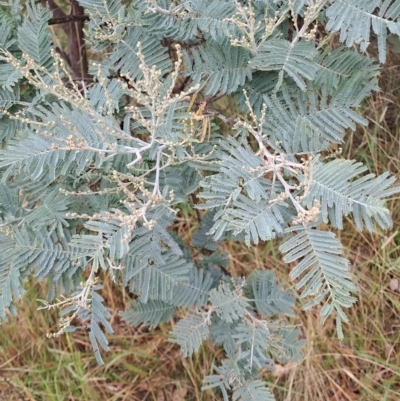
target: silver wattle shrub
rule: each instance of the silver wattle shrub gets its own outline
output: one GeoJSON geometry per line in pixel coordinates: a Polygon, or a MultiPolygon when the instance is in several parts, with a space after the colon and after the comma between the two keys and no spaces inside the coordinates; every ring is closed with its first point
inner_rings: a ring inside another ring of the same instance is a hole
{"type": "Polygon", "coordinates": [[[400,35],[400,1],[332,0],[254,1],[214,0],[171,1],[167,0],[81,0],[86,16],[85,39],[92,58],[89,69],[90,81],[76,81],[53,43],[48,25],[52,12],[28,0],[22,19],[20,1],[10,0],[0,8],[0,261],[0,321],[15,313],[29,276],[50,283],[49,294],[40,309],[60,309],[60,330],[51,336],[86,328],[97,360],[102,364],[101,350],[108,351],[107,333],[112,333],[111,314],[102,304],[100,272],[107,271],[115,286],[125,286],[132,296],[131,306],[120,315],[128,324],[155,327],[185,310],[187,314],[173,326],[170,340],[180,345],[184,357],[191,357],[205,339],[224,348],[226,357],[205,380],[204,389],[219,387],[225,400],[271,400],[275,399],[260,377],[260,369],[300,358],[303,340],[285,317],[293,312],[294,296],[278,283],[273,270],[256,270],[247,277],[230,276],[228,256],[218,250],[224,240],[244,241],[249,247],[280,236],[282,259],[288,263],[297,262],[289,275],[306,301],[305,310],[320,305],[321,321],[336,319],[338,337],[343,339],[342,322],[348,322],[345,311],[354,304],[357,290],[335,231],[343,228],[344,215],[353,219],[358,229],[372,231],[389,228],[392,222],[384,200],[399,191],[389,173],[375,177],[360,163],[344,159],[330,146],[343,143],[343,132],[368,123],[356,110],[378,87],[379,63],[363,54],[371,40],[377,42],[380,63],[385,62],[387,33],[400,35]],[[178,211],[189,206],[196,210],[200,221],[189,245],[172,229],[178,211]],[[224,95],[237,103],[239,117],[223,115],[214,102],[224,95]],[[334,37],[338,38],[336,49],[328,48],[334,37]],[[321,230],[320,225],[328,223],[332,231],[321,230]]]}

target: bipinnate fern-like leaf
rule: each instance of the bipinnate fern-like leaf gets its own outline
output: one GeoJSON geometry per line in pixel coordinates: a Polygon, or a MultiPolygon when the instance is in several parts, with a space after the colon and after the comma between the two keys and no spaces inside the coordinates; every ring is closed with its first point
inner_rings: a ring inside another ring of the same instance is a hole
{"type": "Polygon", "coordinates": [[[10,251],[10,257],[13,258],[9,260],[14,269],[23,271],[26,278],[31,272],[40,279],[47,277],[51,273],[55,273],[60,269],[64,269],[66,264],[71,263],[71,260],[78,257],[74,249],[70,248],[66,249],[60,244],[56,242],[54,233],[50,236],[44,228],[40,231],[33,231],[27,228],[24,227],[20,228],[15,228],[13,233],[14,241],[14,245],[10,251]]]}
{"type": "Polygon", "coordinates": [[[11,188],[0,181],[0,219],[4,221],[15,218],[20,216],[21,210],[18,194],[18,188],[11,188]]]}
{"type": "Polygon", "coordinates": [[[0,137],[3,141],[8,143],[16,134],[22,127],[22,125],[20,121],[13,120],[6,116],[3,116],[0,120],[0,137]]]}
{"type": "MultiPolygon", "coordinates": [[[[86,150],[66,150],[65,148],[54,146],[54,142],[46,138],[36,135],[33,132],[28,134],[11,140],[7,151],[0,151],[0,167],[8,167],[3,173],[4,181],[10,174],[15,173],[23,172],[26,177],[30,177],[33,181],[46,179],[47,180],[53,181],[60,175],[64,176],[70,173],[73,168],[78,175],[84,170],[89,162],[94,159],[96,155],[94,151],[86,150]]],[[[103,143],[98,145],[103,148],[103,143]]]]}
{"type": "Polygon", "coordinates": [[[70,242],[70,246],[74,249],[74,255],[76,259],[81,258],[85,258],[89,257],[96,273],[100,266],[104,270],[106,269],[105,250],[106,246],[104,241],[101,235],[76,234],[72,238],[70,242]]]}
{"type": "Polygon", "coordinates": [[[14,42],[13,35],[14,21],[10,21],[7,17],[9,17],[3,14],[4,15],[0,15],[0,31],[3,33],[0,39],[0,48],[4,49],[8,49],[14,42]]]}
{"type": "Polygon", "coordinates": [[[0,87],[2,87],[10,91],[14,90],[13,89],[13,87],[22,77],[22,76],[21,72],[11,65],[7,64],[0,64],[0,87]]]}
{"type": "Polygon", "coordinates": [[[293,79],[301,90],[306,90],[306,85],[305,79],[309,80],[313,80],[319,68],[318,64],[313,60],[316,53],[313,44],[306,41],[301,41],[296,43],[292,43],[286,40],[273,38],[260,45],[258,54],[251,60],[251,64],[252,68],[262,71],[278,71],[279,77],[277,84],[277,89],[281,85],[286,74],[293,79]]]}
{"type": "Polygon", "coordinates": [[[187,262],[182,258],[170,252],[165,252],[162,256],[163,262],[151,258],[151,255],[146,259],[139,262],[135,268],[131,270],[131,277],[127,279],[132,281],[132,285],[135,292],[140,295],[140,301],[146,303],[149,299],[156,300],[170,301],[174,297],[175,287],[180,283],[189,282],[189,271],[193,268],[193,264],[187,262]]]}
{"type": "Polygon", "coordinates": [[[245,368],[250,372],[254,369],[258,369],[271,367],[272,360],[267,354],[268,350],[268,346],[266,342],[271,333],[270,332],[267,324],[263,325],[257,325],[252,322],[247,322],[245,323],[239,323],[235,329],[233,336],[236,347],[239,351],[237,357],[237,361],[243,364],[245,368]]]}
{"type": "Polygon", "coordinates": [[[256,270],[249,275],[248,280],[248,285],[246,288],[246,293],[248,293],[248,298],[252,300],[254,303],[258,313],[263,317],[271,317],[278,314],[283,313],[291,315],[293,313],[294,299],[292,294],[288,291],[283,290],[282,285],[278,285],[275,273],[271,270],[256,270]]]}
{"type": "Polygon", "coordinates": [[[265,123],[265,127],[272,135],[277,140],[281,141],[283,149],[288,153],[295,153],[320,151],[326,146],[326,142],[332,142],[341,143],[343,134],[346,129],[356,130],[356,123],[366,125],[366,120],[352,110],[351,104],[347,106],[343,99],[340,103],[334,95],[328,103],[319,101],[317,93],[296,93],[297,96],[290,96],[288,90],[284,90],[282,101],[275,97],[264,96],[265,103],[268,107],[268,118],[265,123]]]}
{"type": "Polygon", "coordinates": [[[1,245],[3,250],[0,259],[0,295],[1,299],[0,310],[0,319],[5,320],[5,310],[10,307],[14,300],[19,300],[24,290],[22,284],[31,273],[36,277],[41,280],[47,277],[53,277],[55,281],[65,272],[71,268],[72,261],[80,257],[77,250],[71,247],[66,248],[61,244],[56,242],[56,235],[47,233],[45,227],[38,231],[33,231],[25,227],[19,228],[15,227],[11,236],[1,235],[1,245]]]}
{"type": "MultiPolygon", "coordinates": [[[[85,306],[78,304],[72,304],[72,307],[68,307],[61,311],[61,315],[69,313],[75,310],[77,311],[77,317],[84,323],[88,321],[89,337],[97,363],[100,365],[104,364],[101,354],[100,348],[105,351],[109,350],[107,337],[104,332],[112,334],[113,330],[109,322],[111,315],[102,302],[105,300],[96,292],[102,289],[102,286],[98,285],[90,289],[90,295],[85,306]]],[[[73,331],[77,328],[73,325],[69,326],[69,331],[73,331]]],[[[79,293],[83,289],[79,288],[76,293],[71,295],[73,296],[79,293]]]]}
{"type": "Polygon", "coordinates": [[[189,272],[189,281],[181,282],[175,286],[171,302],[174,305],[185,308],[195,307],[200,308],[207,303],[207,300],[210,290],[215,286],[213,278],[210,273],[203,269],[192,268],[189,272]]]}
{"type": "Polygon", "coordinates": [[[220,243],[213,240],[212,235],[208,232],[214,224],[214,217],[217,210],[208,210],[200,222],[199,227],[196,232],[192,235],[191,239],[192,241],[192,245],[199,249],[204,248],[211,251],[214,251],[218,249],[220,245],[220,243]]]}
{"type": "Polygon", "coordinates": [[[18,32],[18,43],[21,51],[30,57],[40,66],[52,71],[53,59],[51,55],[52,43],[51,36],[47,24],[52,15],[51,11],[36,5],[34,1],[32,1],[26,5],[28,14],[18,32]]]}
{"type": "Polygon", "coordinates": [[[242,195],[239,195],[234,205],[218,212],[215,217],[216,222],[210,232],[216,240],[220,238],[221,233],[232,230],[233,235],[244,233],[245,242],[249,246],[253,241],[257,246],[259,239],[264,240],[269,240],[275,237],[276,233],[283,234],[283,230],[284,220],[281,213],[279,204],[275,203],[258,203],[242,195]]]}
{"type": "Polygon", "coordinates": [[[245,381],[242,383],[233,382],[229,379],[236,376],[239,371],[238,366],[228,360],[223,360],[221,366],[212,366],[217,374],[207,376],[203,381],[207,384],[202,387],[202,390],[214,388],[220,388],[224,401],[229,401],[228,395],[228,391],[233,388],[232,400],[245,401],[253,401],[257,400],[268,401],[275,401],[275,398],[268,388],[265,387],[265,383],[261,380],[253,380],[245,381]]]}
{"type": "Polygon", "coordinates": [[[392,224],[389,212],[384,203],[385,198],[399,191],[399,187],[391,188],[396,178],[385,173],[377,177],[373,174],[359,176],[366,171],[366,167],[359,163],[349,160],[337,159],[324,164],[318,158],[313,161],[313,169],[312,184],[305,202],[309,208],[316,199],[320,202],[322,219],[326,222],[330,221],[333,226],[342,229],[343,225],[343,217],[351,214],[357,227],[361,231],[365,226],[370,232],[374,231],[373,220],[383,229],[388,229],[392,224]]]}
{"type": "Polygon", "coordinates": [[[24,292],[24,290],[21,284],[21,279],[20,277],[21,273],[19,268],[15,268],[13,264],[13,260],[15,256],[14,248],[15,246],[15,242],[11,237],[4,234],[5,233],[0,233],[0,241],[4,250],[0,255],[0,322],[7,320],[6,311],[10,308],[14,301],[19,300],[24,292]]]}
{"type": "Polygon", "coordinates": [[[220,152],[219,157],[219,172],[210,177],[209,181],[204,181],[200,184],[206,188],[210,188],[210,192],[213,192],[213,197],[205,193],[201,193],[201,197],[205,199],[211,198],[215,201],[207,203],[205,206],[199,204],[198,208],[203,208],[207,209],[219,206],[228,206],[232,202],[243,192],[251,199],[257,202],[268,199],[268,187],[269,181],[264,178],[257,170],[262,168],[263,165],[261,159],[252,152],[249,146],[241,146],[237,141],[232,138],[228,138],[228,140],[220,142],[221,150],[225,150],[225,152],[220,152]]]}
{"type": "Polygon", "coordinates": [[[240,369],[237,363],[230,359],[225,359],[221,361],[221,366],[212,365],[213,370],[216,374],[206,376],[203,381],[204,385],[203,384],[202,390],[210,389],[215,388],[219,388],[223,396],[223,401],[229,401],[228,395],[228,391],[238,383],[233,379],[236,377],[242,377],[240,369]]]}
{"type": "Polygon", "coordinates": [[[371,90],[379,90],[378,83],[378,74],[379,69],[372,59],[362,54],[353,51],[343,46],[333,49],[328,47],[315,58],[320,67],[317,72],[312,84],[316,89],[320,89],[322,93],[323,99],[328,99],[329,95],[337,98],[338,105],[342,102],[350,106],[358,106],[361,100],[370,94],[371,90]]]}
{"type": "Polygon", "coordinates": [[[400,1],[380,0],[369,1],[349,0],[336,0],[331,2],[330,6],[326,9],[326,15],[328,19],[326,29],[330,31],[340,31],[340,40],[350,47],[355,43],[360,45],[362,51],[365,51],[370,41],[372,32],[378,37],[379,61],[383,64],[386,60],[386,42],[388,29],[393,34],[400,35],[399,23],[400,9],[400,1]],[[374,11],[379,8],[377,13],[374,11]]]}
{"type": "Polygon", "coordinates": [[[65,218],[65,214],[72,202],[72,198],[70,197],[60,196],[59,187],[55,187],[48,192],[43,194],[42,202],[36,206],[34,209],[25,214],[20,224],[32,227],[38,231],[44,227],[46,227],[50,235],[55,229],[60,236],[65,236],[64,233],[65,228],[69,227],[69,223],[65,218]]]}
{"type": "Polygon", "coordinates": [[[275,399],[273,395],[267,387],[266,389],[264,382],[261,380],[256,380],[245,383],[233,392],[232,399],[234,401],[253,401],[257,400],[270,401],[274,401],[275,399]]]}
{"type": "Polygon", "coordinates": [[[170,342],[180,345],[184,357],[190,356],[198,350],[203,341],[209,337],[209,332],[207,319],[202,316],[195,315],[190,313],[184,318],[179,320],[170,334],[171,335],[170,342]]]}
{"type": "Polygon", "coordinates": [[[296,328],[282,328],[279,333],[278,347],[284,351],[283,354],[277,355],[277,359],[280,363],[284,364],[292,360],[296,361],[300,361],[303,355],[302,353],[302,349],[305,344],[305,340],[299,338],[300,336],[299,330],[296,328]]]}
{"type": "Polygon", "coordinates": [[[126,92],[123,87],[120,81],[115,79],[107,80],[101,84],[97,83],[92,86],[88,91],[88,95],[91,103],[97,112],[101,112],[102,110],[111,109],[114,113],[114,111],[119,112],[119,102],[121,98],[126,92]],[[112,99],[112,104],[107,104],[107,99],[112,99]]]}
{"type": "Polygon", "coordinates": [[[165,73],[171,70],[171,61],[168,55],[167,49],[163,47],[157,37],[148,33],[144,30],[136,27],[135,29],[128,28],[128,32],[116,47],[110,57],[110,66],[116,70],[120,70],[122,74],[128,74],[131,79],[142,78],[142,73],[139,67],[141,62],[137,54],[138,50],[138,45],[140,42],[140,48],[145,61],[148,66],[156,66],[157,69],[165,73]]]}
{"type": "Polygon", "coordinates": [[[172,318],[176,311],[176,306],[170,304],[163,301],[157,300],[149,300],[147,303],[133,302],[132,306],[126,311],[119,314],[125,322],[133,326],[141,326],[139,325],[149,326],[150,329],[157,327],[161,323],[168,321],[172,318]]]}
{"type": "Polygon", "coordinates": [[[199,84],[205,87],[205,95],[214,95],[219,92],[228,94],[232,93],[245,83],[246,79],[251,79],[251,69],[249,64],[250,54],[247,50],[237,47],[231,46],[229,42],[221,43],[215,42],[213,45],[194,47],[183,53],[185,64],[185,75],[190,76],[193,80],[195,84],[199,84]]]}
{"type": "Polygon", "coordinates": [[[352,276],[349,270],[349,261],[342,257],[342,246],[333,233],[319,230],[313,228],[299,226],[292,229],[296,233],[279,247],[280,251],[286,254],[282,260],[288,263],[301,259],[299,263],[293,268],[290,274],[291,279],[302,278],[296,285],[296,289],[302,289],[301,298],[312,296],[312,300],[305,304],[303,308],[308,309],[322,302],[325,303],[320,314],[323,323],[332,312],[336,312],[337,329],[339,338],[343,338],[341,321],[349,321],[342,309],[351,307],[357,299],[350,294],[358,289],[352,282],[352,276]]]}
{"type": "Polygon", "coordinates": [[[209,293],[209,299],[211,303],[215,309],[217,315],[222,319],[228,323],[238,320],[245,314],[245,310],[249,307],[248,301],[242,294],[242,290],[239,288],[233,288],[229,283],[223,283],[225,284],[220,284],[218,288],[212,289],[209,293]]]}
{"type": "Polygon", "coordinates": [[[181,33],[184,39],[189,40],[193,39],[202,34],[209,36],[215,41],[223,40],[235,31],[234,26],[228,21],[225,20],[232,16],[235,10],[234,2],[222,0],[208,0],[204,2],[188,2],[185,6],[188,12],[187,17],[182,22],[181,33]]]}
{"type": "Polygon", "coordinates": [[[194,268],[190,270],[188,282],[181,282],[175,285],[171,300],[167,302],[160,300],[148,300],[147,303],[137,302],[133,302],[132,306],[125,312],[121,313],[122,318],[130,324],[135,326],[144,325],[153,328],[157,326],[161,323],[170,320],[178,307],[189,308],[193,306],[199,308],[207,302],[209,291],[214,282],[210,274],[203,269],[198,269],[194,268]]]}
{"type": "Polygon", "coordinates": [[[200,183],[206,190],[199,195],[206,203],[198,205],[198,209],[212,209],[217,208],[214,218],[215,224],[207,231],[213,235],[214,240],[219,240],[224,233],[232,231],[233,235],[244,234],[247,246],[253,241],[256,245],[260,240],[269,240],[277,234],[282,234],[285,224],[281,208],[286,207],[279,202],[270,202],[271,182],[263,177],[259,172],[263,165],[261,159],[253,154],[248,147],[242,147],[235,140],[231,139],[225,143],[221,143],[221,148],[226,149],[229,153],[221,153],[219,163],[221,171],[200,183]]]}
{"type": "Polygon", "coordinates": [[[125,254],[129,251],[129,247],[128,242],[125,238],[126,235],[129,235],[129,230],[127,225],[121,225],[119,221],[113,220],[107,221],[90,221],[85,223],[85,227],[93,231],[97,231],[98,232],[107,239],[106,246],[109,250],[109,255],[112,260],[122,259],[125,254]]]}
{"type": "Polygon", "coordinates": [[[3,110],[8,109],[14,105],[14,103],[18,102],[20,98],[20,94],[17,90],[15,94],[12,88],[6,89],[8,88],[2,89],[0,87],[0,105],[2,109],[3,110]]]}

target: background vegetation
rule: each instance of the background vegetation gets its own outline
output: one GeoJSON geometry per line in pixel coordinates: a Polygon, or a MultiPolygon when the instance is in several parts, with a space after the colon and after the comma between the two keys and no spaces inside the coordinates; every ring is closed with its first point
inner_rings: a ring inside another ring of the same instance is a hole
{"type": "MultiPolygon", "coordinates": [[[[97,366],[87,337],[84,332],[48,339],[45,334],[55,329],[58,316],[36,311],[38,299],[45,291],[33,283],[19,308],[19,316],[2,325],[0,332],[0,400],[113,401],[119,400],[144,401],[208,401],[221,399],[220,392],[200,392],[202,378],[210,373],[213,358],[219,359],[219,351],[206,343],[194,358],[185,360],[176,345],[167,342],[170,323],[156,330],[134,329],[121,322],[116,312],[111,322],[116,334],[109,336],[110,352],[104,356],[105,366],[97,366]]],[[[394,229],[381,235],[358,232],[349,220],[340,236],[352,265],[352,272],[360,289],[358,303],[349,312],[352,327],[346,328],[344,341],[338,342],[332,320],[322,327],[319,323],[318,310],[303,312],[298,298],[296,315],[302,318],[296,321],[307,343],[301,363],[278,366],[274,373],[266,372],[265,377],[278,400],[337,401],[398,401],[400,397],[400,247],[400,204],[396,198],[390,202],[394,224],[394,229]]],[[[368,127],[347,135],[343,156],[361,161],[377,174],[387,170],[400,177],[400,56],[393,49],[382,71],[380,82],[381,90],[363,106],[363,114],[370,122],[368,127]]],[[[281,281],[291,288],[292,283],[287,281],[290,266],[283,263],[277,249],[277,242],[271,241],[251,248],[235,243],[227,243],[225,251],[230,254],[230,270],[236,276],[248,273],[256,268],[274,268],[281,281]]],[[[125,308],[127,295],[114,287],[108,287],[106,279],[103,294],[110,312],[125,308]]],[[[181,213],[177,228],[188,238],[197,226],[196,214],[189,209],[181,213]]],[[[53,30],[61,47],[66,45],[65,32],[56,24],[53,30]]],[[[225,98],[219,101],[220,108],[234,108],[225,98]]]]}

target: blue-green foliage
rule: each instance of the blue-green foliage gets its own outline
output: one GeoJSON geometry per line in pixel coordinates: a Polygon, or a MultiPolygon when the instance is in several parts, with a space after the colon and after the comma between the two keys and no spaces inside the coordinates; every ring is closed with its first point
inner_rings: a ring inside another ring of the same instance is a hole
{"type": "Polygon", "coordinates": [[[22,52],[32,58],[40,67],[44,67],[51,72],[53,68],[52,63],[51,51],[52,47],[51,42],[51,34],[48,29],[47,24],[52,14],[50,10],[28,3],[28,13],[31,17],[24,20],[18,31],[18,46],[21,51],[22,52]]]}
{"type": "Polygon", "coordinates": [[[400,30],[399,26],[400,18],[400,1],[396,0],[371,0],[367,1],[349,0],[337,0],[328,2],[331,3],[325,12],[328,20],[327,29],[331,31],[340,31],[340,40],[346,43],[347,46],[351,46],[355,43],[359,44],[362,51],[366,49],[370,41],[370,37],[372,32],[377,36],[379,55],[379,62],[384,63],[386,59],[386,45],[387,31],[400,36],[400,30]],[[378,13],[375,12],[378,7],[378,13]]]}
{"type": "Polygon", "coordinates": [[[285,237],[280,247],[285,263],[297,262],[290,274],[308,309],[321,304],[321,322],[334,315],[339,337],[344,337],[341,322],[349,321],[344,311],[357,301],[349,263],[335,234],[321,227],[323,223],[342,230],[344,217],[352,218],[359,230],[389,229],[392,223],[384,199],[399,191],[387,172],[375,178],[361,163],[327,156],[332,144],[342,143],[344,132],[368,123],[356,110],[378,85],[379,65],[363,53],[370,42],[377,41],[380,63],[385,61],[387,31],[399,36],[400,0],[331,0],[318,2],[320,9],[310,10],[308,1],[160,0],[155,1],[79,0],[87,12],[86,45],[95,56],[89,70],[93,80],[86,83],[72,76],[57,54],[48,25],[52,12],[29,0],[21,19],[19,0],[11,0],[0,9],[0,321],[15,313],[29,276],[51,283],[43,309],[58,305],[62,318],[60,333],[86,328],[97,360],[102,364],[101,350],[108,351],[107,333],[112,333],[111,315],[101,296],[100,273],[106,272],[116,285],[126,287],[133,299],[121,316],[128,324],[155,327],[186,311],[186,315],[172,326],[171,338],[189,358],[206,339],[223,348],[226,356],[206,379],[204,389],[219,388],[225,401],[274,400],[273,395],[260,378],[260,369],[273,369],[274,363],[301,360],[302,339],[285,316],[293,315],[294,295],[278,283],[272,265],[249,273],[247,277],[231,277],[228,255],[219,250],[224,241],[243,241],[249,246],[278,237],[285,237]],[[239,106],[230,111],[214,102],[226,95],[239,106]],[[341,45],[331,50],[327,35],[338,34],[341,45]],[[293,28],[291,21],[309,21],[311,26],[293,28]],[[318,46],[311,28],[322,26],[318,46]]]}

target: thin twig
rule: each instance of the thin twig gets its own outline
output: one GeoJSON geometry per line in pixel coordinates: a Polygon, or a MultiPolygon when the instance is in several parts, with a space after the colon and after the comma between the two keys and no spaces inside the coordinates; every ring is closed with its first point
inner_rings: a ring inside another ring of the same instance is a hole
{"type": "MultiPolygon", "coordinates": [[[[192,193],[191,196],[192,200],[194,205],[198,204],[198,200],[195,193],[192,193]]],[[[198,222],[199,223],[201,222],[201,218],[200,211],[196,208],[194,208],[195,210],[198,222]]]]}
{"type": "Polygon", "coordinates": [[[68,16],[57,18],[53,18],[49,19],[48,24],[49,25],[54,25],[72,22],[81,21],[87,21],[91,18],[87,15],[68,15],[68,16]]]}

